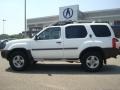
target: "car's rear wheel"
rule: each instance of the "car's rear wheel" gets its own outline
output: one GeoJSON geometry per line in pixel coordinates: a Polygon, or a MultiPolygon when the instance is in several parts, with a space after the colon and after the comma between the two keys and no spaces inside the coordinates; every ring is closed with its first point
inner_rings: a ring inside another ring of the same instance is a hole
{"type": "Polygon", "coordinates": [[[82,67],[87,71],[94,72],[98,71],[102,68],[103,64],[103,60],[102,55],[98,52],[87,52],[84,56],[83,54],[82,61],[82,67]]]}
{"type": "Polygon", "coordinates": [[[9,62],[12,69],[16,71],[20,71],[24,70],[28,67],[29,63],[29,61],[26,56],[25,53],[23,53],[19,51],[20,52],[13,52],[11,55],[9,62]]]}

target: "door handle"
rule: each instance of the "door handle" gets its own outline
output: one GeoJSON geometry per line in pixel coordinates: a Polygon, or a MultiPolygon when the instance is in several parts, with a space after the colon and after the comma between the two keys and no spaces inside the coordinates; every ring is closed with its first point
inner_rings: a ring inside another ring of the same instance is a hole
{"type": "Polygon", "coordinates": [[[57,41],[59,42],[55,42],[58,43],[63,43],[61,41],[57,41]]]}

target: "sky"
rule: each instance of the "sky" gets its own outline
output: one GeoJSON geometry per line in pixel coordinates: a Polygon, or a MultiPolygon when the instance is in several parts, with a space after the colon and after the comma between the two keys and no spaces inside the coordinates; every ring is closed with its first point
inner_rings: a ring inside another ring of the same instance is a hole
{"type": "MultiPolygon", "coordinates": [[[[87,11],[101,10],[106,9],[120,8],[120,0],[26,0],[27,1],[26,5],[27,5],[26,11],[27,17],[27,19],[31,18],[42,17],[56,15],[60,14],[59,13],[59,7],[67,6],[72,5],[79,5],[79,10],[84,12],[87,11]]],[[[24,32],[24,2],[25,0],[0,0],[0,34],[3,34],[3,19],[7,21],[4,21],[4,33],[9,35],[21,33],[23,30],[24,32]]]]}

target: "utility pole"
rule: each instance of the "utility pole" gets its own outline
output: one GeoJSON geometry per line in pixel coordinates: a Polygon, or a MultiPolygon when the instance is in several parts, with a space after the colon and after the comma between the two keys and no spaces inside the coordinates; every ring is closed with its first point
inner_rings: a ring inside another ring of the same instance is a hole
{"type": "Polygon", "coordinates": [[[26,0],[25,0],[24,5],[24,24],[25,34],[25,38],[27,35],[27,26],[26,13],[26,0]]]}
{"type": "Polygon", "coordinates": [[[5,27],[4,23],[5,24],[4,22],[7,20],[3,19],[2,22],[3,20],[3,34],[5,34],[5,30],[4,25],[5,27]]]}

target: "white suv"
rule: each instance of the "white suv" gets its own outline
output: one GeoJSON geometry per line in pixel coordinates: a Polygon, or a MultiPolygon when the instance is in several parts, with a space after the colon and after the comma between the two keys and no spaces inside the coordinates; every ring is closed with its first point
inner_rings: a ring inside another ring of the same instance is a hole
{"type": "Polygon", "coordinates": [[[4,50],[2,50],[1,54],[3,58],[6,58],[9,62],[12,69],[15,70],[19,71],[24,70],[32,63],[39,61],[47,60],[51,61],[55,60],[59,61],[61,60],[73,62],[80,61],[83,67],[86,71],[92,71],[90,72],[99,71],[103,65],[103,61],[105,63],[107,58],[114,57],[116,57],[118,54],[118,50],[115,43],[119,41],[116,39],[112,29],[109,25],[110,24],[100,23],[77,23],[75,24],[69,24],[61,26],[50,26],[45,28],[36,35],[31,39],[27,39],[8,41],[10,42],[6,43],[4,50]]]}

